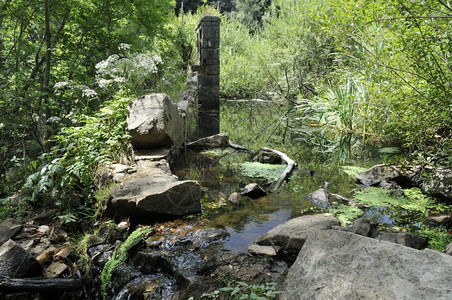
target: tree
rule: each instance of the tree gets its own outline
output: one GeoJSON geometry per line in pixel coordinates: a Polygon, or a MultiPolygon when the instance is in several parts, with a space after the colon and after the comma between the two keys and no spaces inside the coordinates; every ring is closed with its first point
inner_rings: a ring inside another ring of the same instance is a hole
{"type": "Polygon", "coordinates": [[[77,121],[77,112],[91,113],[106,98],[102,97],[63,97],[53,89],[57,83],[70,82],[87,88],[95,83],[96,63],[116,52],[120,43],[127,43],[138,52],[144,47],[151,48],[156,37],[164,38],[168,35],[165,26],[173,12],[173,2],[169,0],[156,0],[151,3],[145,0],[127,0],[123,1],[101,0],[54,0],[17,0],[13,1],[3,1],[0,16],[0,63],[2,67],[0,73],[0,156],[0,173],[4,178],[7,170],[19,163],[25,171],[24,167],[30,159],[49,149],[48,140],[60,127],[77,121]]]}

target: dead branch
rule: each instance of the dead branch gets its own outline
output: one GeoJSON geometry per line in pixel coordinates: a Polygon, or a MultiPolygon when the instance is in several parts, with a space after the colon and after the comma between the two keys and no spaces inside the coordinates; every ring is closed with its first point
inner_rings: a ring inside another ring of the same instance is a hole
{"type": "Polygon", "coordinates": [[[240,145],[236,144],[233,143],[229,141],[228,144],[229,147],[237,150],[244,151],[250,151],[250,150],[240,145]]]}
{"type": "Polygon", "coordinates": [[[274,188],[275,192],[281,185],[284,180],[288,179],[288,178],[296,167],[298,166],[296,162],[291,159],[284,153],[277,150],[271,149],[272,148],[261,147],[260,150],[270,152],[272,152],[280,156],[282,160],[283,160],[287,163],[287,167],[286,168],[279,178],[274,188]]]}

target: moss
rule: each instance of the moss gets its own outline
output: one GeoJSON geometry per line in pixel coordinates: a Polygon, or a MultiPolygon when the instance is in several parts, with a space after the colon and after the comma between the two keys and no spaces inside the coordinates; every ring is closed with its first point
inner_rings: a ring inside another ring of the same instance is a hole
{"type": "Polygon", "coordinates": [[[286,165],[281,165],[267,164],[255,162],[246,162],[239,165],[239,172],[243,175],[249,177],[258,177],[267,179],[270,181],[277,181],[286,168],[286,165]]]}
{"type": "Polygon", "coordinates": [[[145,239],[151,230],[150,228],[139,228],[129,235],[129,236],[120,247],[115,250],[111,258],[105,265],[101,275],[102,289],[103,298],[106,299],[107,295],[106,288],[111,279],[112,274],[113,270],[117,267],[127,259],[129,250],[138,242],[145,239]]]}

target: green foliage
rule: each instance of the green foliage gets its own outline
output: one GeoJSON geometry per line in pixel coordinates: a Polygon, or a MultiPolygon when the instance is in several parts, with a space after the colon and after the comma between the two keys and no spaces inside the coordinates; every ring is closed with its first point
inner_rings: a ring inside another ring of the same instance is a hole
{"type": "Polygon", "coordinates": [[[109,282],[110,282],[113,270],[117,267],[122,263],[126,261],[129,252],[132,246],[136,245],[136,243],[140,241],[145,239],[151,231],[151,228],[140,228],[132,232],[126,240],[122,243],[120,247],[115,250],[111,258],[105,265],[102,271],[101,277],[103,298],[106,299],[107,297],[107,293],[106,289],[109,282]]]}
{"type": "Polygon", "coordinates": [[[10,217],[11,217],[12,209],[8,200],[6,199],[0,199],[0,222],[2,222],[6,219],[10,217]]]}
{"type": "Polygon", "coordinates": [[[390,190],[374,187],[370,187],[357,191],[354,195],[355,200],[360,203],[376,207],[386,206],[399,207],[405,210],[424,213],[431,208],[437,208],[442,206],[436,204],[433,199],[422,194],[422,192],[417,188],[403,190],[406,196],[392,196],[390,190]]]}
{"type": "MultiPolygon", "coordinates": [[[[332,38],[320,29],[320,15],[328,11],[322,0],[316,2],[280,0],[271,3],[262,18],[262,27],[257,31],[251,20],[244,21],[239,11],[238,16],[231,16],[223,18],[221,36],[222,46],[220,50],[222,76],[220,86],[222,96],[230,98],[252,98],[277,95],[282,98],[295,98],[298,93],[307,96],[315,94],[315,88],[329,69],[331,64],[332,38]],[[256,31],[252,34],[248,33],[251,25],[256,31]]],[[[255,14],[248,10],[250,16],[255,14]]],[[[266,6],[265,2],[260,4],[266,6]]],[[[257,20],[256,16],[251,18],[257,20]]]]}
{"type": "Polygon", "coordinates": [[[351,224],[354,220],[363,215],[363,210],[359,208],[342,204],[341,205],[334,207],[330,207],[328,211],[336,216],[343,226],[346,226],[351,224]]]}
{"type": "Polygon", "coordinates": [[[452,242],[452,234],[448,231],[444,229],[440,228],[431,228],[426,226],[422,226],[421,230],[414,232],[420,236],[424,236],[429,238],[429,243],[428,248],[441,252],[443,252],[448,244],[452,242]]]}
{"type": "MultiPolygon", "coordinates": [[[[331,1],[332,16],[324,16],[324,28],[336,37],[336,46],[339,50],[336,59],[338,68],[352,68],[361,74],[367,83],[369,94],[369,109],[373,115],[373,123],[369,125],[369,129],[388,139],[402,143],[407,147],[435,153],[429,149],[440,147],[450,154],[451,144],[451,96],[450,78],[452,74],[449,60],[444,58],[450,56],[452,49],[449,42],[451,29],[450,16],[451,7],[442,1],[410,2],[397,0],[385,1],[357,1],[331,1]]],[[[441,153],[438,158],[450,156],[449,154],[441,153]]]]}
{"type": "Polygon", "coordinates": [[[267,283],[260,285],[250,285],[246,283],[242,282],[238,282],[234,287],[225,287],[215,291],[211,293],[204,293],[200,298],[207,299],[238,299],[242,300],[247,299],[263,300],[276,298],[280,294],[284,292],[280,291],[277,291],[276,288],[277,283],[267,283]]]}
{"type": "Polygon", "coordinates": [[[30,200],[34,202],[39,200],[45,204],[53,204],[60,208],[61,212],[68,211],[80,205],[73,198],[74,194],[81,192],[85,201],[84,205],[89,205],[92,197],[93,187],[92,178],[98,165],[111,163],[120,160],[121,156],[128,152],[125,128],[127,108],[130,98],[118,98],[107,103],[93,116],[80,116],[80,127],[66,127],[61,130],[60,134],[55,136],[53,140],[55,144],[50,151],[42,156],[39,161],[34,161],[30,166],[38,171],[29,176],[23,188],[24,192],[29,192],[30,200]]]}

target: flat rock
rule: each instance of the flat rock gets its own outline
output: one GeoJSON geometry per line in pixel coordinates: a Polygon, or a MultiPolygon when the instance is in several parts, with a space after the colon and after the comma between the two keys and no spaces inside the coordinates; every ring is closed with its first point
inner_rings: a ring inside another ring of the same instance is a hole
{"type": "Polygon", "coordinates": [[[161,215],[181,216],[199,213],[201,210],[200,200],[201,196],[201,186],[195,181],[187,180],[178,182],[177,177],[164,174],[160,175],[149,175],[128,180],[119,185],[115,186],[111,191],[107,203],[106,214],[109,216],[138,216],[161,215]]]}
{"type": "Polygon", "coordinates": [[[281,294],[281,299],[412,299],[450,299],[452,294],[452,257],[432,250],[419,250],[342,231],[329,230],[321,232],[314,238],[307,241],[300,252],[296,261],[290,269],[283,286],[285,293],[281,294]]]}
{"type": "Polygon", "coordinates": [[[340,226],[339,220],[332,214],[326,214],[308,215],[295,218],[277,226],[257,239],[254,243],[258,245],[278,247],[288,252],[288,253],[297,255],[300,250],[307,239],[318,234],[322,231],[329,229],[333,226],[340,226]]]}
{"type": "Polygon", "coordinates": [[[129,106],[128,110],[127,125],[127,132],[130,136],[130,143],[137,149],[145,149],[170,146],[174,144],[178,145],[182,143],[184,128],[184,122],[180,114],[177,105],[173,103],[168,95],[161,93],[157,93],[144,96],[133,100],[129,106]]]}
{"type": "Polygon", "coordinates": [[[54,278],[61,277],[66,274],[70,273],[70,267],[65,264],[61,262],[56,262],[52,264],[44,270],[44,277],[50,278],[54,278]]]}
{"type": "Polygon", "coordinates": [[[322,188],[313,192],[307,196],[310,201],[315,205],[320,208],[325,209],[329,207],[330,205],[330,197],[328,192],[323,188],[322,188]]]}
{"type": "Polygon", "coordinates": [[[140,160],[147,160],[158,161],[162,159],[167,159],[170,152],[170,150],[165,148],[161,148],[159,149],[152,149],[140,150],[136,151],[135,156],[135,160],[139,161],[140,160]]]}
{"type": "Polygon", "coordinates": [[[277,254],[277,252],[274,247],[270,246],[262,246],[255,244],[253,244],[248,247],[248,251],[250,254],[259,255],[276,256],[277,254]]]}
{"type": "Polygon", "coordinates": [[[224,132],[226,133],[222,133],[211,136],[205,137],[189,143],[187,144],[187,148],[203,149],[216,148],[224,148],[228,146],[229,141],[229,137],[228,133],[224,132]]]}
{"type": "Polygon", "coordinates": [[[17,278],[29,277],[38,276],[42,274],[42,267],[35,258],[18,244],[11,240],[7,240],[0,248],[0,277],[17,278]]]}

